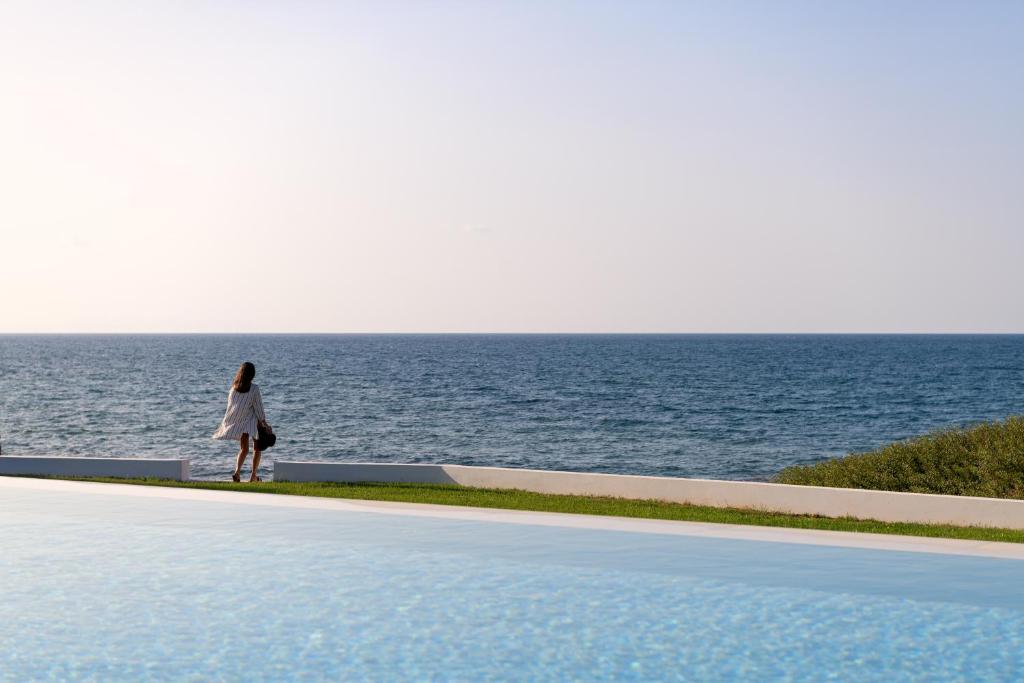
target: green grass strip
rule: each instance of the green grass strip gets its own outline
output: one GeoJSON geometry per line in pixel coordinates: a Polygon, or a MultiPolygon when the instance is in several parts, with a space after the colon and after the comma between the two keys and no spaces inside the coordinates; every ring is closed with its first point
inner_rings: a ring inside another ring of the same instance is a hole
{"type": "Polygon", "coordinates": [[[390,483],[325,483],[267,482],[254,484],[208,481],[181,482],[151,479],[76,478],[74,480],[181,488],[220,490],[333,498],[385,501],[578,514],[730,524],[973,540],[1024,543],[1024,530],[911,523],[894,523],[866,520],[774,513],[745,509],[722,508],[655,501],[590,496],[545,494],[516,490],[473,488],[448,485],[390,483]]]}

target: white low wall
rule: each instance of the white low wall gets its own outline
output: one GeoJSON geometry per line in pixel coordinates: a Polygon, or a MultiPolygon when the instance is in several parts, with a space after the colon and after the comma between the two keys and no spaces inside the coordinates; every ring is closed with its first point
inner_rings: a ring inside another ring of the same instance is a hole
{"type": "Polygon", "coordinates": [[[0,475],[63,476],[137,478],[157,478],[183,481],[189,478],[189,459],[107,458],[83,457],[50,457],[0,456],[0,475]]]}
{"type": "Polygon", "coordinates": [[[817,487],[749,482],[585,473],[448,465],[298,462],[276,460],[274,464],[274,481],[396,482],[454,484],[473,487],[523,490],[544,493],[605,496],[632,499],[649,499],[718,507],[747,508],[776,512],[876,520],[890,522],[914,522],[1024,529],[1024,501],[1016,500],[817,487]]]}

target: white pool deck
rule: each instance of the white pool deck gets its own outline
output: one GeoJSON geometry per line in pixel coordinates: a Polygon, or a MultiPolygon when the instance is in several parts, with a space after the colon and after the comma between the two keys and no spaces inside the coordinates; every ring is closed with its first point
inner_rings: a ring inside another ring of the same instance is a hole
{"type": "Polygon", "coordinates": [[[868,549],[875,550],[946,554],[1024,560],[1024,544],[887,535],[663,520],[638,519],[563,513],[554,513],[366,500],[321,498],[289,495],[131,485],[0,476],[0,521],[3,516],[3,493],[7,490],[75,493],[184,501],[198,501],[272,508],[295,508],[439,518],[499,523],[672,535],[713,537],[727,539],[868,549]]]}
{"type": "MultiPolygon", "coordinates": [[[[528,491],[545,494],[599,496],[638,500],[651,500],[723,508],[750,509],[776,513],[908,523],[939,524],[1024,530],[1024,500],[858,489],[790,485],[777,483],[703,479],[436,464],[289,461],[273,459],[273,481],[320,482],[394,482],[444,484],[469,487],[528,491]]],[[[189,459],[0,456],[0,476],[11,475],[67,477],[150,477],[183,481],[189,479],[189,459]]]]}

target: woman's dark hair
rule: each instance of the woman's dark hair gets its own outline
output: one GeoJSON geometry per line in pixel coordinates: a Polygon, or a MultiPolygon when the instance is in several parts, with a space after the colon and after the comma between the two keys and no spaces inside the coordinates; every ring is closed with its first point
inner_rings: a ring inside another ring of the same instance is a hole
{"type": "Polygon", "coordinates": [[[255,366],[250,362],[244,362],[239,368],[234,378],[232,386],[237,392],[246,393],[250,390],[253,379],[255,375],[255,366]]]}

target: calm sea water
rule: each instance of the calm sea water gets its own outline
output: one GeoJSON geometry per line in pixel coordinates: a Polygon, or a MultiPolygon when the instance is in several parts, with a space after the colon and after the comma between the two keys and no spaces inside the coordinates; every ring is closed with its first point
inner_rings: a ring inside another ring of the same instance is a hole
{"type": "Polygon", "coordinates": [[[937,428],[1024,413],[1024,336],[614,335],[124,335],[0,336],[0,432],[4,454],[191,457],[193,477],[225,477],[233,464],[234,446],[209,439],[222,417],[231,377],[242,359],[255,362],[268,414],[280,440],[265,458],[442,463],[755,480],[768,478],[785,466],[868,449],[937,428]]]}

